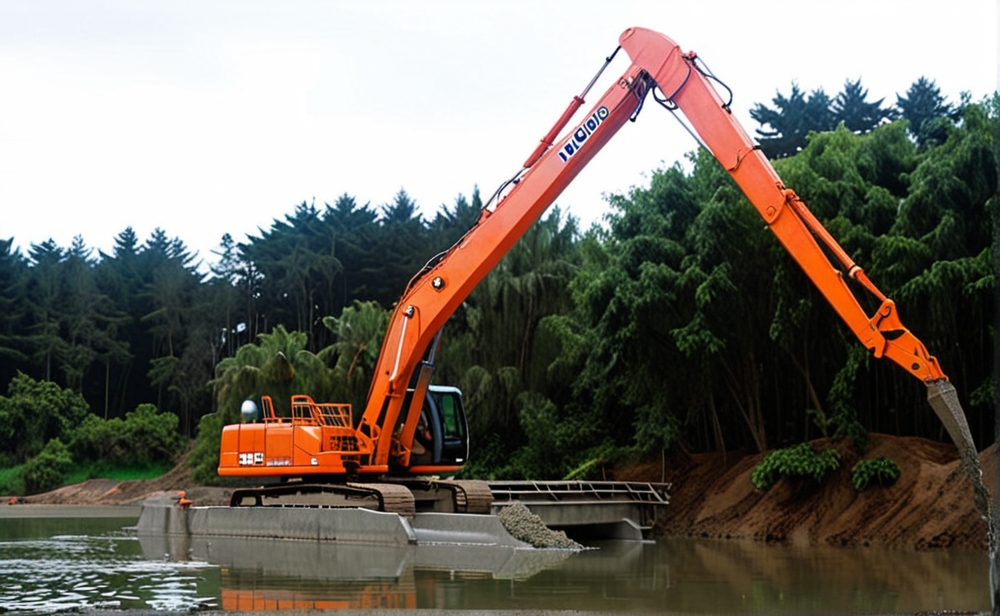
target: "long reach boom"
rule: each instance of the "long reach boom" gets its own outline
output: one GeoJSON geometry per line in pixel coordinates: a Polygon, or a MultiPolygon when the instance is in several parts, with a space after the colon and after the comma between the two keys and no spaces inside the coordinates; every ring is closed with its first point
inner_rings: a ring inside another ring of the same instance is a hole
{"type": "Polygon", "coordinates": [[[735,180],[781,242],[865,347],[877,357],[887,357],[921,380],[929,383],[946,378],[937,362],[899,320],[895,306],[874,285],[792,191],[786,188],[762,152],[751,140],[716,91],[694,53],[684,53],[672,39],[646,28],[629,28],[618,40],[633,63],[572,130],[557,143],[552,142],[585,100],[578,95],[532,155],[513,187],[492,210],[484,210],[479,221],[458,244],[435,260],[411,282],[391,317],[360,428],[377,441],[374,465],[387,471],[391,450],[402,456],[399,462],[406,468],[408,447],[389,447],[395,435],[403,445],[411,442],[424,390],[429,382],[436,336],[460,303],[612,137],[637,111],[654,87],[681,111],[704,144],[735,180]],[[873,315],[866,314],[847,279],[853,280],[881,303],[873,315]],[[406,423],[398,436],[383,427],[395,425],[404,416],[406,423]],[[412,395],[406,395],[410,385],[415,385],[412,395]]]}
{"type": "MultiPolygon", "coordinates": [[[[670,110],[679,110],[699,140],[729,172],[780,241],[860,341],[876,357],[887,357],[927,384],[932,393],[950,393],[953,388],[923,344],[902,325],[893,302],[881,293],[792,191],[785,187],[767,159],[744,131],[714,87],[713,78],[694,53],[684,53],[672,39],[646,28],[628,28],[618,40],[632,64],[563,136],[558,137],[581,108],[597,77],[572,102],[515,175],[483,210],[476,224],[451,248],[435,257],[410,281],[391,316],[360,423],[354,427],[348,405],[315,404],[306,396],[295,396],[292,418],[276,417],[269,399],[263,401],[266,414],[263,423],[226,427],[223,432],[219,472],[224,475],[261,476],[313,476],[450,475],[461,469],[468,452],[468,438],[458,390],[430,386],[440,331],[459,305],[590,161],[628,121],[635,118],[649,94],[670,110]],[[414,440],[423,415],[426,420],[429,408],[436,434],[430,454],[414,440]],[[862,305],[877,306],[869,315],[862,305]]],[[[948,400],[950,396],[934,396],[931,404],[940,415],[949,409],[933,400],[948,400]]],[[[605,61],[599,76],[619,50],[605,61]]]]}

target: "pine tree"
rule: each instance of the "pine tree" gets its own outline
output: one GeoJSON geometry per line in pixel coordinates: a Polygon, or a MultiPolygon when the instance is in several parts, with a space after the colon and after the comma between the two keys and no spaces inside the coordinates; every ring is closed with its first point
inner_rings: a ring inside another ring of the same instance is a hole
{"type": "Polygon", "coordinates": [[[907,130],[920,148],[942,144],[946,138],[955,112],[954,107],[946,101],[935,82],[921,76],[907,91],[905,96],[897,95],[897,106],[901,112],[901,117],[907,121],[907,130]]]}

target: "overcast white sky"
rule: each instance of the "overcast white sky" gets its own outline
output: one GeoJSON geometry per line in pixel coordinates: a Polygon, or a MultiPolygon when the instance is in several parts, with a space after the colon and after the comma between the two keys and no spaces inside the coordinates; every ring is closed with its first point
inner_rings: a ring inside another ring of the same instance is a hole
{"type": "MultiPolygon", "coordinates": [[[[997,0],[678,1],[672,0],[558,1],[380,0],[328,1],[166,0],[0,0],[0,239],[12,238],[22,251],[49,238],[66,248],[77,234],[90,246],[108,252],[116,235],[130,225],[144,241],[157,226],[209,261],[224,232],[241,241],[308,201],[320,206],[346,193],[379,208],[404,188],[428,217],[477,185],[485,197],[514,173],[571,100],[587,84],[627,26],[642,26],[660,31],[699,55],[735,93],[734,107],[751,135],[757,127],[746,112],[796,82],[806,91],[821,87],[833,97],[847,80],[861,78],[871,98],[892,102],[922,75],[934,80],[952,103],[966,90],[978,101],[995,90],[999,79],[997,0]]],[[[556,202],[587,224],[607,211],[602,196],[644,184],[653,169],[679,160],[696,145],[666,110],[648,104],[636,124],[627,126],[556,202]]],[[[623,53],[588,98],[590,104],[628,67],[623,53]]]]}

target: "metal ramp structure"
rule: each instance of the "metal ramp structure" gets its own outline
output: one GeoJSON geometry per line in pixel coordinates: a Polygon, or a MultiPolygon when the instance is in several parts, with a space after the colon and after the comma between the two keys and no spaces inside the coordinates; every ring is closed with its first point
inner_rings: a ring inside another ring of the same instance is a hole
{"type": "Polygon", "coordinates": [[[614,481],[488,481],[489,486],[493,494],[493,514],[519,501],[551,528],[562,530],[575,539],[609,539],[642,540],[647,538],[657,519],[669,503],[669,483],[624,482],[614,481]]]}

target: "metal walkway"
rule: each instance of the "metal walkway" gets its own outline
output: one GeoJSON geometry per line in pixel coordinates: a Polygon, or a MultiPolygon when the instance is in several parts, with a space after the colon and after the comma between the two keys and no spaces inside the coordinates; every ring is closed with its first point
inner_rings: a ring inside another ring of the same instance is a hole
{"type": "Polygon", "coordinates": [[[636,482],[599,481],[489,481],[489,486],[493,494],[493,513],[516,502],[522,503],[551,528],[563,530],[573,538],[646,539],[657,519],[669,503],[668,491],[671,484],[636,482]]]}

